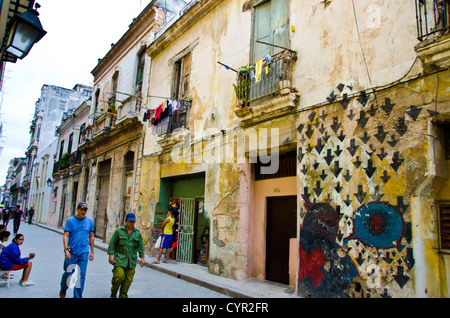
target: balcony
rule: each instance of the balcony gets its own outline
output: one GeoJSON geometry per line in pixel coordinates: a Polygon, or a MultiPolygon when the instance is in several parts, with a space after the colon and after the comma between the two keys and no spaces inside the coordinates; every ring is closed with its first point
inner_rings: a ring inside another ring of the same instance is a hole
{"type": "Polygon", "coordinates": [[[235,111],[236,115],[241,118],[241,122],[245,124],[252,123],[291,112],[295,107],[298,98],[297,91],[291,84],[291,71],[294,63],[297,59],[297,55],[295,51],[286,49],[271,57],[270,60],[264,60],[261,70],[261,80],[257,82],[255,76],[255,66],[251,66],[240,70],[238,74],[237,84],[234,86],[237,98],[239,103],[235,111]]]}
{"type": "Polygon", "coordinates": [[[111,131],[111,127],[112,129],[115,124],[115,121],[117,117],[117,113],[113,112],[105,112],[100,114],[100,115],[96,117],[93,132],[94,137],[95,137],[103,133],[107,133],[111,131]]]}
{"type": "Polygon", "coordinates": [[[418,38],[421,42],[415,47],[418,56],[423,62],[425,67],[433,69],[439,68],[444,69],[450,66],[450,0],[415,0],[416,10],[416,18],[418,38]]]}
{"type": "Polygon", "coordinates": [[[54,177],[59,176],[65,175],[69,175],[71,173],[81,170],[81,159],[82,153],[78,150],[70,154],[68,153],[67,153],[63,155],[61,159],[57,162],[54,163],[53,169],[53,173],[54,177]]]}
{"type": "Polygon", "coordinates": [[[157,141],[160,146],[164,147],[168,147],[175,142],[179,142],[178,138],[175,136],[177,133],[176,129],[187,128],[189,112],[191,105],[191,101],[187,100],[179,100],[180,105],[178,110],[173,110],[172,115],[166,118],[159,123],[156,127],[157,141]]]}
{"type": "Polygon", "coordinates": [[[140,98],[134,98],[130,96],[129,97],[122,101],[118,107],[118,109],[117,122],[121,122],[127,119],[137,117],[139,116],[141,109],[142,99],[140,98]]]}
{"type": "Polygon", "coordinates": [[[450,26],[449,8],[450,4],[450,0],[415,0],[416,10],[416,14],[418,38],[421,42],[430,36],[438,34],[442,34],[448,31],[450,26]]]}

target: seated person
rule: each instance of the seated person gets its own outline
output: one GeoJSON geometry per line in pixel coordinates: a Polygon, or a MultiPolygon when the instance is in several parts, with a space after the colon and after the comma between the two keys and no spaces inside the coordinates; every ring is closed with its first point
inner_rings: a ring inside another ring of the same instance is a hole
{"type": "Polygon", "coordinates": [[[0,269],[5,270],[14,271],[23,269],[22,279],[19,281],[20,285],[24,287],[33,285],[34,283],[28,279],[31,271],[32,265],[31,259],[35,257],[35,253],[30,253],[28,257],[24,258],[21,258],[21,252],[19,246],[23,244],[24,238],[23,234],[17,234],[11,243],[7,247],[3,249],[2,253],[0,253],[0,269]]]}

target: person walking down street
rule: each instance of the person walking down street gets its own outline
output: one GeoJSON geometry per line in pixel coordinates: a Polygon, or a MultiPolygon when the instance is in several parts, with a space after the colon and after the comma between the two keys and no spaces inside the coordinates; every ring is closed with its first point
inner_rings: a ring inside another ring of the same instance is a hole
{"type": "Polygon", "coordinates": [[[17,234],[20,226],[21,219],[22,217],[25,221],[26,219],[24,212],[20,209],[20,205],[18,205],[17,204],[16,209],[13,213],[14,218],[13,221],[13,231],[14,235],[17,234]]]}
{"type": "Polygon", "coordinates": [[[113,275],[111,283],[111,298],[116,298],[118,290],[119,292],[119,298],[128,298],[128,291],[132,283],[134,277],[137,260],[137,254],[139,254],[141,268],[145,263],[145,257],[142,236],[139,230],[135,229],[136,217],[134,213],[127,213],[125,220],[125,225],[118,228],[114,233],[111,239],[108,247],[109,261],[114,267],[112,271],[113,275]]]}
{"type": "Polygon", "coordinates": [[[3,216],[2,214],[3,221],[3,225],[7,226],[9,222],[11,216],[10,209],[8,208],[4,208],[3,211],[3,216]]]}
{"type": "MultiPolygon", "coordinates": [[[[162,230],[162,238],[160,247],[158,252],[158,256],[156,261],[152,262],[152,264],[160,264],[160,261],[163,251],[166,250],[170,249],[172,247],[173,233],[173,227],[175,220],[174,215],[173,217],[173,213],[169,208],[168,212],[167,217],[161,226],[162,230]]],[[[169,262],[168,261],[167,254],[166,252],[165,263],[169,262]]]]}
{"type": "Polygon", "coordinates": [[[94,260],[94,229],[93,220],[86,215],[87,211],[87,204],[79,201],[75,215],[68,218],[65,224],[63,239],[64,253],[65,257],[63,267],[64,271],[61,280],[60,298],[65,298],[68,287],[74,287],[73,298],[82,298],[86,275],[88,262],[94,260]],[[76,274],[76,276],[71,276],[76,274]]]}
{"type": "Polygon", "coordinates": [[[0,270],[8,270],[12,271],[23,270],[22,278],[19,282],[20,285],[24,287],[33,285],[34,283],[28,279],[32,268],[32,264],[31,260],[35,257],[35,253],[30,253],[28,257],[21,258],[21,252],[19,246],[23,244],[24,240],[24,236],[21,234],[17,234],[13,240],[0,254],[0,270]]]}
{"type": "Polygon", "coordinates": [[[32,224],[32,220],[34,215],[34,209],[32,206],[29,210],[28,220],[28,224],[32,224]]]}

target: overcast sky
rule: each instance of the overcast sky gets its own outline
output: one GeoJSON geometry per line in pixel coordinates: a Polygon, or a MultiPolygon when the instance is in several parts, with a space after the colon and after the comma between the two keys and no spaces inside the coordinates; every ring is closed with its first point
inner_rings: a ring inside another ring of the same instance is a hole
{"type": "Polygon", "coordinates": [[[4,124],[3,133],[0,143],[4,148],[0,155],[0,185],[4,185],[9,161],[15,157],[24,157],[30,138],[30,125],[33,118],[35,104],[40,95],[41,88],[45,84],[53,85],[72,89],[77,83],[89,85],[93,85],[93,78],[90,73],[97,64],[99,58],[104,57],[111,47],[111,43],[116,43],[127,30],[132,21],[146,6],[151,0],[79,0],[75,1],[61,0],[36,0],[42,6],[38,11],[40,20],[44,29],[49,33],[33,47],[29,55],[15,64],[7,63],[4,78],[3,89],[0,93],[1,119],[4,124]]]}

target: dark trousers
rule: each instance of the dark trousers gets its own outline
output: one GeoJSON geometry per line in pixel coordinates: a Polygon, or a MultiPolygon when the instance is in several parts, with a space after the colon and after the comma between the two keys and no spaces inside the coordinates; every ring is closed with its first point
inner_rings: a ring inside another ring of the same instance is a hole
{"type": "Polygon", "coordinates": [[[19,229],[21,220],[19,219],[14,218],[13,225],[14,231],[12,232],[17,234],[19,229]]]}

